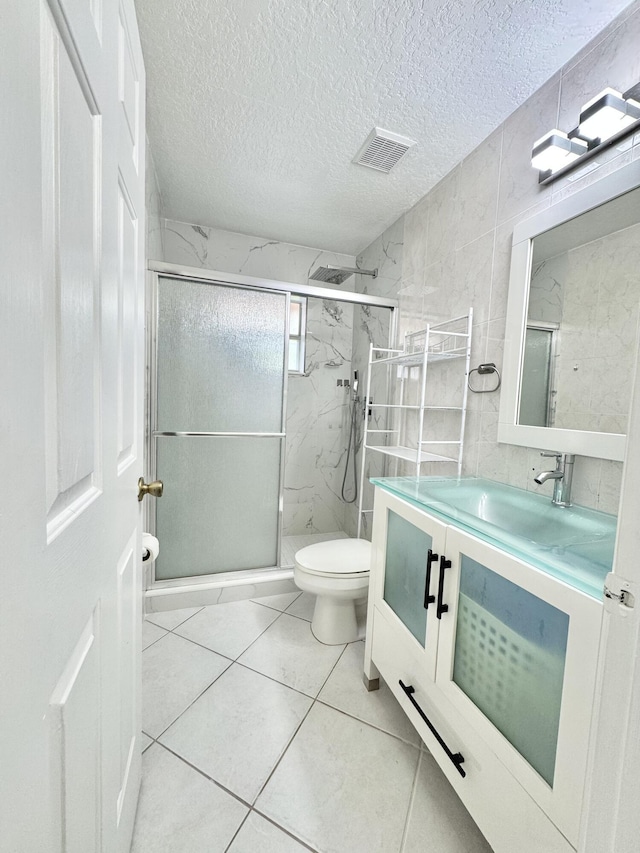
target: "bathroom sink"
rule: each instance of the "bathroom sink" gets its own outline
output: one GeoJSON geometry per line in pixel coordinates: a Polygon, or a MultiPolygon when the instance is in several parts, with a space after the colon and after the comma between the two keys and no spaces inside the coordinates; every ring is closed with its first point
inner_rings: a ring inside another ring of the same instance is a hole
{"type": "Polygon", "coordinates": [[[521,489],[481,478],[400,477],[372,479],[373,483],[490,542],[527,561],[592,596],[601,600],[604,580],[612,566],[617,520],[615,516],[578,506],[562,507],[552,504],[550,498],[521,489]]]}

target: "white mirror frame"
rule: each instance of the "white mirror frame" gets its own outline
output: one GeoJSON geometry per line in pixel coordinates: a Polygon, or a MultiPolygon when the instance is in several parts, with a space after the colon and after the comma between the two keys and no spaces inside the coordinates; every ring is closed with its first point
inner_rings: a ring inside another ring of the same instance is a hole
{"type": "MultiPolygon", "coordinates": [[[[513,237],[506,325],[502,388],[498,429],[498,442],[509,444],[620,461],[624,460],[627,435],[523,425],[517,423],[519,406],[523,357],[528,307],[533,241],[535,237],[640,186],[640,161],[636,161],[608,175],[591,185],[516,226],[513,237]]],[[[637,217],[640,222],[640,208],[637,217]]]]}

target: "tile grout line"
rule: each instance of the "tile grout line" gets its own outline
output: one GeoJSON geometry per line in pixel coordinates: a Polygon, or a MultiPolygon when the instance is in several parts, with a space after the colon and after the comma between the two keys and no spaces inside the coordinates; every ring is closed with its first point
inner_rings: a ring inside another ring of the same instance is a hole
{"type": "Polygon", "coordinates": [[[423,750],[420,748],[412,787],[408,803],[399,853],[404,853],[408,835],[408,830],[415,800],[420,769],[423,757],[423,750]]]}
{"type": "Polygon", "coordinates": [[[420,745],[407,740],[398,735],[388,731],[375,724],[363,719],[362,718],[341,709],[318,697],[315,701],[353,720],[368,726],[373,729],[394,738],[404,744],[419,750],[422,749],[420,745]]]}
{"type": "MultiPolygon", "coordinates": [[[[229,657],[229,655],[225,655],[210,648],[197,641],[177,633],[175,635],[204,649],[212,653],[225,657],[233,662],[237,662],[242,655],[262,636],[284,613],[270,608],[269,609],[278,614],[250,643],[250,644],[239,653],[237,657],[233,658],[229,657]]],[[[246,600],[250,602],[250,599],[246,600]]],[[[234,601],[229,603],[235,603],[234,601]]],[[[177,628],[182,626],[176,626],[177,628]]]]}
{"type": "MultiPolygon", "coordinates": [[[[166,629],[164,629],[165,633],[158,637],[146,646],[145,647],[141,649],[141,654],[165,637],[168,633],[172,633],[166,629]]],[[[153,624],[155,623],[150,623],[153,624]]]]}
{"type": "MultiPolygon", "coordinates": [[[[200,612],[201,610],[206,609],[204,605],[196,609],[196,612],[187,617],[172,628],[167,628],[161,625],[158,625],[149,617],[155,615],[154,611],[150,614],[145,614],[144,618],[149,621],[155,626],[167,631],[171,632],[184,624],[200,612]]],[[[170,611],[159,611],[159,613],[166,612],[172,612],[170,611]]]]}
{"type": "MultiPolygon", "coordinates": [[[[317,694],[316,697],[307,697],[312,699],[311,704],[291,737],[285,747],[254,800],[252,805],[254,805],[262,794],[279,766],[312,709],[315,705],[317,700],[317,694]]],[[[346,644],[341,653],[325,679],[318,692],[318,695],[325,685],[327,681],[335,669],[343,655],[346,648],[346,644]]]]}
{"type": "Polygon", "coordinates": [[[210,689],[213,685],[230,667],[235,662],[228,659],[230,664],[212,680],[184,709],[160,734],[156,736],[155,740],[159,742],[159,738],[164,736],[167,732],[186,712],[197,701],[210,689]]]}
{"type": "Polygon", "coordinates": [[[225,848],[224,853],[228,853],[228,852],[236,839],[242,828],[245,824],[250,816],[252,811],[251,806],[237,828],[231,839],[229,843],[225,848]]]}
{"type": "Polygon", "coordinates": [[[212,783],[217,787],[249,809],[252,808],[251,804],[210,776],[204,771],[181,755],[163,743],[157,741],[157,745],[165,750],[203,777],[212,783]]]}
{"type": "MultiPolygon", "coordinates": [[[[251,602],[267,608],[281,613],[286,612],[287,607],[283,610],[271,605],[266,604],[258,599],[247,599],[251,602]]],[[[286,607],[292,606],[302,593],[301,590],[296,596],[296,598],[286,607]]],[[[294,594],[292,593],[283,593],[283,595],[290,594],[294,594]]]]}
{"type": "Polygon", "coordinates": [[[284,833],[302,846],[307,850],[311,851],[311,853],[318,853],[317,849],[312,847],[288,830],[279,824],[272,818],[265,814],[253,806],[251,810],[252,811],[271,824],[276,827],[284,833]]]}

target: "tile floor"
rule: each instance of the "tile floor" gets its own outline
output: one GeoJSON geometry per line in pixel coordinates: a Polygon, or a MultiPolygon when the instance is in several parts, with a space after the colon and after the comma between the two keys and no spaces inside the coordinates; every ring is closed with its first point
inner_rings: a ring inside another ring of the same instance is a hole
{"type": "Polygon", "coordinates": [[[364,643],[325,647],[309,631],[314,601],[310,594],[291,594],[151,615],[143,623],[143,781],[131,853],[368,853],[491,853],[487,844],[386,686],[368,694],[361,681],[364,643]]]}

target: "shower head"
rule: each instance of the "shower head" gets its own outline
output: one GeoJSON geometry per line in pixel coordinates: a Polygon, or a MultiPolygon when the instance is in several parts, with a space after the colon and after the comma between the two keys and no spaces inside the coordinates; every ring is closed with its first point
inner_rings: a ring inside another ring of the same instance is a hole
{"type": "Polygon", "coordinates": [[[377,277],[377,270],[363,270],[356,268],[340,267],[332,265],[325,265],[317,268],[310,277],[310,280],[320,281],[336,285],[340,285],[353,274],[359,274],[377,277]]]}

